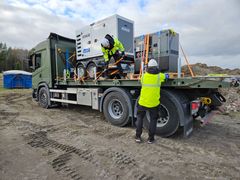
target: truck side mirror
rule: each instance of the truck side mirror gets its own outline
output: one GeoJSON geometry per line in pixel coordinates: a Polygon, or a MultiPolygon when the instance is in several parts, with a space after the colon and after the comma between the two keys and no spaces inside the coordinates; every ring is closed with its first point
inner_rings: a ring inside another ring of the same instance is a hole
{"type": "Polygon", "coordinates": [[[28,65],[31,70],[33,68],[33,64],[31,59],[27,59],[28,61],[28,65]]]}
{"type": "Polygon", "coordinates": [[[35,70],[35,61],[34,63],[35,59],[35,55],[31,55],[28,59],[28,63],[29,69],[34,70],[35,70]]]}

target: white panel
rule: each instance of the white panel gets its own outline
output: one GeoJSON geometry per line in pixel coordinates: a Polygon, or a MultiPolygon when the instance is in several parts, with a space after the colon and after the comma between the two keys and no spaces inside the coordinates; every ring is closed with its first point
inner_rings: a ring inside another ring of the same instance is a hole
{"type": "MultiPolygon", "coordinates": [[[[103,55],[101,49],[101,43],[100,45],[101,40],[106,34],[110,34],[111,35],[115,38],[116,36],[118,39],[117,31],[118,29],[117,18],[123,18],[117,15],[114,15],[107,18],[94,23],[77,31],[76,32],[76,38],[77,58],[79,60],[94,57],[101,56],[103,55]],[[87,44],[90,40],[91,44],[87,44]],[[80,56],[79,52],[80,50],[81,52],[81,56],[80,56]],[[81,45],[79,45],[79,42],[81,42],[81,45]],[[82,39],[80,40],[77,39],[82,39]]],[[[126,17],[122,19],[126,20],[126,17]]],[[[134,22],[130,21],[128,22],[132,23],[134,22]]]]}
{"type": "Polygon", "coordinates": [[[116,23],[115,16],[114,16],[98,22],[93,25],[92,28],[92,33],[91,31],[92,37],[92,42],[93,40],[92,49],[91,55],[94,56],[100,56],[102,55],[101,46],[100,41],[101,43],[101,39],[103,39],[107,33],[108,34],[113,35],[113,37],[117,37],[116,30],[114,23],[116,23]]]}
{"type": "Polygon", "coordinates": [[[92,101],[91,100],[91,91],[90,89],[80,88],[79,88],[77,92],[77,103],[81,105],[84,105],[91,106],[92,101]]]}
{"type": "Polygon", "coordinates": [[[92,91],[92,109],[94,109],[98,110],[99,108],[99,97],[98,99],[99,93],[99,89],[94,89],[90,90],[92,91]]]}

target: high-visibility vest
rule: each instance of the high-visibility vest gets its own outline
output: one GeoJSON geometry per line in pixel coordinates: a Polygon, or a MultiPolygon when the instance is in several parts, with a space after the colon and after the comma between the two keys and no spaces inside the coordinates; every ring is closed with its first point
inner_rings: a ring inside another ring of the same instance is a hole
{"type": "Polygon", "coordinates": [[[158,106],[160,103],[160,91],[161,83],[165,81],[165,74],[161,73],[156,74],[152,74],[145,72],[147,73],[144,73],[141,79],[142,88],[141,89],[139,101],[138,103],[142,106],[150,108],[158,106]]]}
{"type": "Polygon", "coordinates": [[[114,40],[114,44],[112,49],[109,49],[102,47],[102,51],[104,56],[105,62],[108,62],[109,60],[109,55],[111,56],[115,54],[117,50],[124,51],[124,48],[121,42],[116,38],[114,40]]]}

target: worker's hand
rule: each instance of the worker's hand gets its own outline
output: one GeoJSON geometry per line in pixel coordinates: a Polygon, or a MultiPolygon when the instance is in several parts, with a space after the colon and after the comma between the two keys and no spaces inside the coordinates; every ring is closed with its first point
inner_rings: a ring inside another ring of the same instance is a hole
{"type": "Polygon", "coordinates": [[[125,56],[125,52],[123,50],[121,54],[122,57],[125,56]]]}
{"type": "Polygon", "coordinates": [[[169,79],[169,74],[167,73],[165,73],[165,78],[166,80],[169,79]]]}
{"type": "Polygon", "coordinates": [[[99,63],[101,64],[100,65],[103,67],[104,67],[108,64],[104,61],[99,63]]]}
{"type": "Polygon", "coordinates": [[[105,61],[104,64],[103,68],[106,69],[108,68],[108,65],[109,63],[105,61]]]}

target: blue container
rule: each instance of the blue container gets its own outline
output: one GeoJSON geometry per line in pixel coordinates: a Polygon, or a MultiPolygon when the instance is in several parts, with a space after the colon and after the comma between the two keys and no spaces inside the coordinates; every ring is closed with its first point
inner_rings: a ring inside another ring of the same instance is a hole
{"type": "Polygon", "coordinates": [[[3,74],[3,87],[6,88],[10,89],[17,88],[25,88],[23,89],[31,88],[32,86],[32,74],[28,72],[24,71],[14,70],[10,70],[12,71],[5,71],[3,74]]]}

